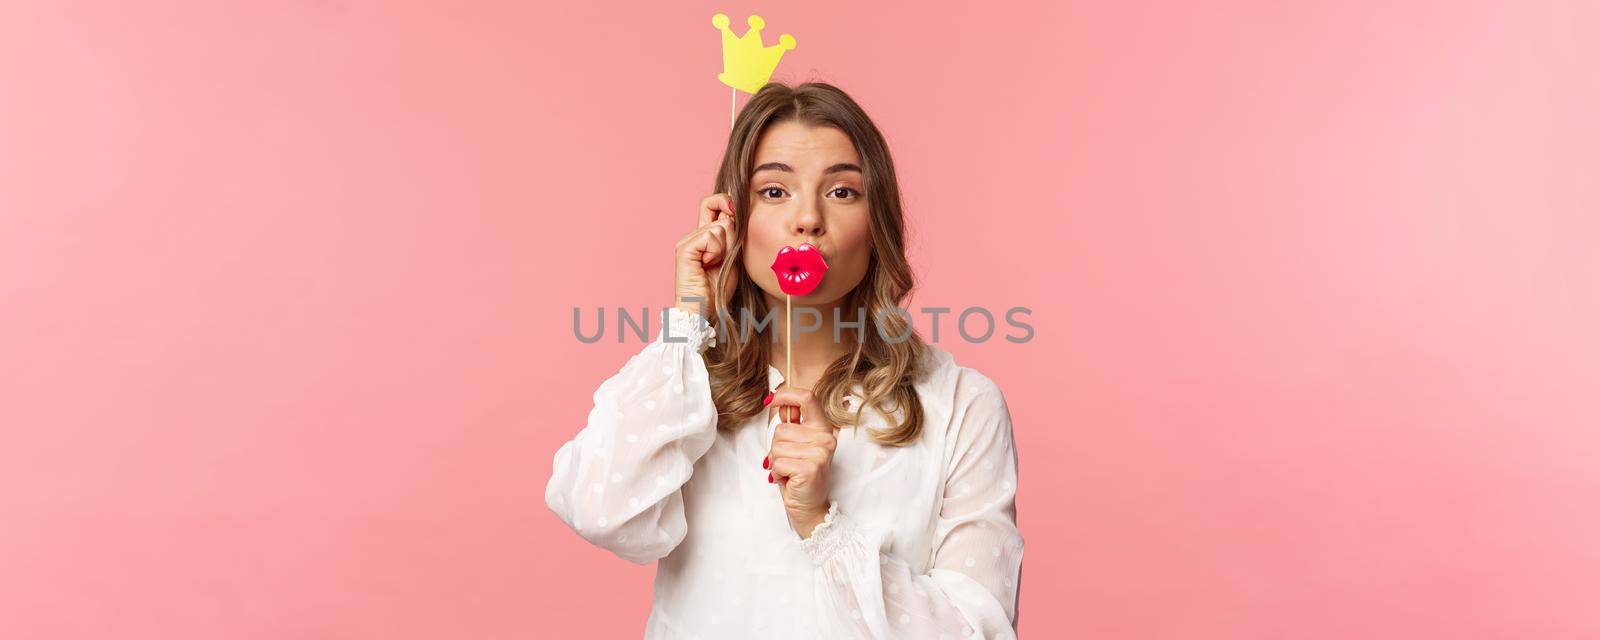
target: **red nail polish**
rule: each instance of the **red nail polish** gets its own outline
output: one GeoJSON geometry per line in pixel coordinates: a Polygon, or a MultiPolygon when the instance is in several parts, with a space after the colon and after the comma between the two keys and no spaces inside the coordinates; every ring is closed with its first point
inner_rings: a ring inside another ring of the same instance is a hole
{"type": "Polygon", "coordinates": [[[763,400],[763,406],[769,406],[772,401],[775,395],[770,393],[763,400]]]}
{"type": "Polygon", "coordinates": [[[774,481],[773,476],[770,472],[769,474],[769,483],[775,482],[774,481]]]}
{"type": "Polygon", "coordinates": [[[770,469],[770,456],[766,456],[768,457],[764,457],[763,464],[763,468],[770,469]]]}

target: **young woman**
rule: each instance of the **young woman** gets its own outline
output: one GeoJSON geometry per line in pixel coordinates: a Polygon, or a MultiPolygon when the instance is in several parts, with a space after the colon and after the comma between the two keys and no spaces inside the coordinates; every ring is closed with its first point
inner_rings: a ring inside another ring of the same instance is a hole
{"type": "Polygon", "coordinates": [[[645,638],[1014,638],[1024,544],[1016,524],[1017,459],[1006,401],[994,382],[921,339],[898,309],[914,286],[905,251],[901,202],[890,154],[877,128],[849,96],[824,82],[789,86],[773,83],[753,95],[734,125],[712,195],[700,202],[699,225],[676,243],[675,298],[661,333],[598,388],[586,427],[557,451],[545,498],[550,509],[584,539],[634,563],[659,561],[645,638]],[[785,296],[772,265],[781,248],[806,245],[820,253],[828,269],[815,291],[793,298],[793,344],[786,344],[785,296]]]}

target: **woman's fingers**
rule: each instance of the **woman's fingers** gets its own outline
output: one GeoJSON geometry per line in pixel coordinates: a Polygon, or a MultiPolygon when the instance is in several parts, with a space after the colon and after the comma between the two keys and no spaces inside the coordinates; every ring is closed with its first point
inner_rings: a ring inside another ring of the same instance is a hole
{"type": "Polygon", "coordinates": [[[732,199],[728,194],[713,194],[702,199],[699,209],[699,226],[682,236],[676,244],[674,304],[689,310],[696,307],[686,306],[690,300],[700,299],[698,310],[703,313],[718,290],[720,266],[725,262],[731,248],[733,224],[732,199]]]}
{"type": "Polygon", "coordinates": [[[705,251],[702,255],[702,262],[707,266],[713,266],[719,262],[721,257],[725,254],[725,247],[726,243],[725,228],[720,225],[713,224],[705,228],[702,232],[706,237],[706,246],[705,251]]]}
{"type": "Polygon", "coordinates": [[[796,423],[781,422],[774,427],[773,442],[788,442],[808,446],[814,445],[823,447],[830,450],[836,446],[838,429],[830,425],[811,425],[796,423]]]}
{"type": "Polygon", "coordinates": [[[727,215],[720,215],[714,223],[723,228],[730,238],[734,237],[736,215],[731,214],[731,209],[727,215]]]}
{"type": "Polygon", "coordinates": [[[779,415],[783,417],[785,422],[796,422],[805,423],[813,419],[820,421],[824,420],[825,414],[817,397],[808,389],[791,388],[786,386],[778,388],[774,393],[773,401],[769,405],[779,407],[779,415]],[[796,407],[799,412],[798,416],[793,416],[793,410],[787,410],[782,407],[796,407]]]}
{"type": "Polygon", "coordinates": [[[727,193],[717,193],[703,198],[700,204],[698,226],[703,227],[722,218],[731,216],[733,212],[732,197],[727,193]]]}
{"type": "Polygon", "coordinates": [[[770,461],[776,461],[782,459],[790,459],[809,460],[819,462],[826,459],[825,450],[819,445],[802,442],[790,441],[779,441],[775,440],[769,451],[768,457],[770,461]]]}
{"type": "Polygon", "coordinates": [[[698,219],[696,224],[697,228],[703,228],[716,219],[717,211],[715,203],[717,198],[716,194],[703,198],[698,209],[698,219]]]}
{"type": "Polygon", "coordinates": [[[705,197],[700,205],[699,232],[704,234],[705,249],[700,255],[702,267],[709,269],[719,265],[728,252],[733,236],[733,208],[731,196],[724,192],[705,197]]]}
{"type": "Polygon", "coordinates": [[[815,478],[822,465],[818,461],[808,458],[774,457],[772,461],[771,475],[777,480],[783,480],[798,476],[804,478],[815,478]]]}

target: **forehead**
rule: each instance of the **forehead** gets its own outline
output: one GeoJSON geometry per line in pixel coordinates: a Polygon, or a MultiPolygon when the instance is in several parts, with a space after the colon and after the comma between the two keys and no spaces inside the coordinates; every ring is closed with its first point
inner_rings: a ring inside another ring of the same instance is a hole
{"type": "Polygon", "coordinates": [[[755,166],[770,162],[782,162],[794,167],[797,171],[816,170],[838,163],[845,162],[859,164],[860,160],[853,144],[847,135],[837,128],[829,126],[812,126],[793,121],[787,121],[769,127],[762,135],[757,145],[755,156],[755,166]]]}

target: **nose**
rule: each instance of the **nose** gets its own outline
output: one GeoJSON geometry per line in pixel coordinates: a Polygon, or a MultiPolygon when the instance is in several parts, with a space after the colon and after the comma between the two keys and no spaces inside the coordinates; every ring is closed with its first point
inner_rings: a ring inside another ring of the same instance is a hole
{"type": "Polygon", "coordinates": [[[821,236],[824,232],[824,219],[817,200],[812,200],[803,207],[793,223],[793,232],[800,236],[821,236]]]}

